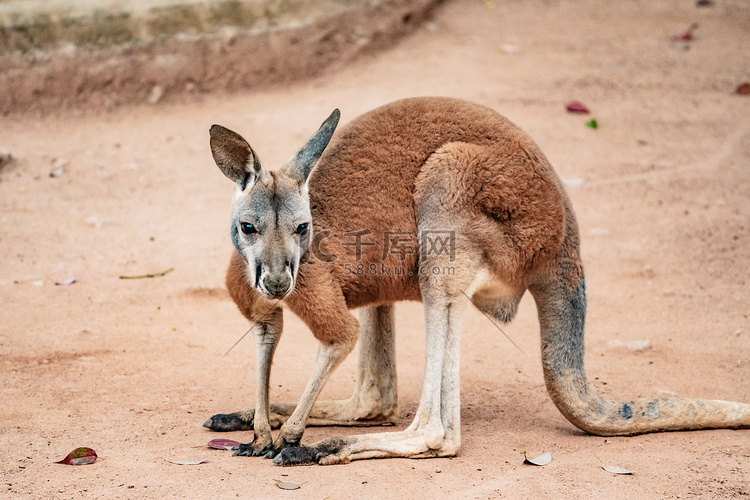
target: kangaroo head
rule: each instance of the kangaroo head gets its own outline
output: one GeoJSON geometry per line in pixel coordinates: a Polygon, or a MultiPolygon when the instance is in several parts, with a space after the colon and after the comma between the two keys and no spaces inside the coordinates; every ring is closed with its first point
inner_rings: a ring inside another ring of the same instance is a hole
{"type": "Polygon", "coordinates": [[[215,162],[222,172],[237,185],[232,207],[231,238],[237,251],[247,263],[247,276],[256,289],[268,298],[279,299],[286,297],[294,288],[300,259],[310,245],[312,234],[312,225],[307,186],[309,175],[328,144],[338,123],[340,114],[337,108],[322,125],[318,131],[278,172],[266,171],[250,146],[239,134],[218,125],[213,125],[210,130],[210,146],[215,162]]]}

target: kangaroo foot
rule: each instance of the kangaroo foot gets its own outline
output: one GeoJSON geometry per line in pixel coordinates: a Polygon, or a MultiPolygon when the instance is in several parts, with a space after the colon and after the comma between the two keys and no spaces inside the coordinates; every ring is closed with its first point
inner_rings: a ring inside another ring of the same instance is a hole
{"type": "Polygon", "coordinates": [[[261,437],[256,433],[252,442],[241,444],[238,449],[232,456],[249,456],[256,457],[265,455],[267,449],[271,446],[272,442],[270,434],[266,437],[261,437]]]}

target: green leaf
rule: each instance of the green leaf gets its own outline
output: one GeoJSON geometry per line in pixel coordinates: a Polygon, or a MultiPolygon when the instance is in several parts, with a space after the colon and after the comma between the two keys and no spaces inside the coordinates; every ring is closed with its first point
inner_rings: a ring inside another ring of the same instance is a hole
{"type": "Polygon", "coordinates": [[[593,119],[585,123],[586,126],[593,129],[598,129],[598,123],[596,119],[593,119]]]}

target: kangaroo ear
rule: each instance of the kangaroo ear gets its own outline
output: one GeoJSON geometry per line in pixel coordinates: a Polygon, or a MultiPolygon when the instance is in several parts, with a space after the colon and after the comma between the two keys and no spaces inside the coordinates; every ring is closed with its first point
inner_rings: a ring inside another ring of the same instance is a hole
{"type": "Polygon", "coordinates": [[[332,137],[338,123],[340,117],[340,113],[339,109],[334,109],[330,116],[325,120],[319,129],[285,166],[280,171],[286,175],[296,179],[299,185],[303,185],[307,180],[310,174],[332,137]]]}
{"type": "Polygon", "coordinates": [[[217,165],[226,177],[240,185],[242,190],[256,182],[263,174],[263,169],[260,162],[248,143],[237,133],[218,125],[213,125],[210,129],[210,146],[213,157],[217,165]]]}

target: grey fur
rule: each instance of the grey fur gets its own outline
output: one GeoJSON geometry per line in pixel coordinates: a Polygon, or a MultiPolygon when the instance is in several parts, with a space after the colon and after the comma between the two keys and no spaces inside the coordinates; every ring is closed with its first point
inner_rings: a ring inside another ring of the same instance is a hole
{"type": "Polygon", "coordinates": [[[330,116],[325,120],[319,129],[295,155],[282,170],[286,174],[296,178],[300,184],[304,184],[308,178],[312,170],[315,165],[330,141],[336,128],[340,118],[340,113],[339,109],[334,109],[330,116]]]}

